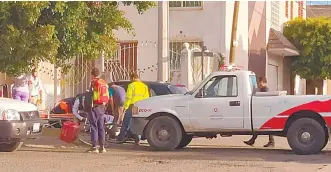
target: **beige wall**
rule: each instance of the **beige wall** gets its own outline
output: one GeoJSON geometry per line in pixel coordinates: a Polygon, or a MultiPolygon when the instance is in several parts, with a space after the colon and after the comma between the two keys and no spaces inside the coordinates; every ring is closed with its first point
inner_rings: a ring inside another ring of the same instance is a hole
{"type": "Polygon", "coordinates": [[[248,38],[249,48],[249,60],[248,69],[254,72],[259,77],[266,77],[266,44],[267,40],[266,35],[266,27],[267,21],[264,17],[266,13],[266,2],[260,1],[250,1],[252,2],[248,2],[248,30],[249,34],[248,38]]]}

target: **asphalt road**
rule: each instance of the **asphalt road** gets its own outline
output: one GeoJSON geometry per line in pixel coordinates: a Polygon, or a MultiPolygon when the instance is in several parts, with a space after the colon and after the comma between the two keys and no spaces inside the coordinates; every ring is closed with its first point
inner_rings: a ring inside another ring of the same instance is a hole
{"type": "Polygon", "coordinates": [[[48,172],[71,171],[84,172],[90,171],[97,172],[101,171],[122,172],[157,172],[196,172],[214,172],[292,172],[296,171],[305,172],[331,172],[331,142],[323,152],[317,155],[301,156],[293,154],[290,150],[285,138],[276,138],[276,147],[273,149],[266,149],[261,146],[268,140],[266,136],[259,137],[254,147],[244,145],[242,141],[250,138],[246,136],[236,136],[229,138],[219,138],[211,140],[203,139],[196,139],[190,144],[188,148],[171,152],[156,152],[151,150],[147,143],[139,146],[135,146],[131,144],[119,145],[109,145],[106,154],[89,154],[84,152],[87,148],[85,147],[66,144],[53,137],[44,137],[38,140],[28,141],[25,144],[19,151],[11,153],[0,153],[0,172],[35,172],[39,171],[48,172]]]}

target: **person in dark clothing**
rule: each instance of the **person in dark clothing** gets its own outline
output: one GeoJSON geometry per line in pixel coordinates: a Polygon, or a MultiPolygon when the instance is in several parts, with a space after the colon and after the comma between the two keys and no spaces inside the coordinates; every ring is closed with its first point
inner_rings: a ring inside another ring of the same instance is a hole
{"type": "MultiPolygon", "coordinates": [[[[259,91],[262,92],[268,92],[269,90],[267,86],[267,79],[263,77],[259,77],[259,91]]],[[[266,147],[274,147],[275,145],[274,137],[271,135],[269,135],[269,142],[265,145],[263,146],[266,147]]],[[[245,144],[252,146],[254,145],[255,141],[257,138],[257,134],[254,134],[250,140],[248,141],[244,141],[245,144]]]]}
{"type": "Polygon", "coordinates": [[[95,68],[94,68],[91,73],[93,80],[91,83],[92,102],[92,106],[91,110],[88,115],[88,119],[91,129],[91,137],[92,147],[86,152],[95,153],[104,153],[106,152],[105,145],[105,119],[106,105],[105,107],[106,101],[108,104],[109,97],[108,88],[108,84],[104,80],[100,78],[100,73],[99,69],[95,68]],[[99,142],[99,144],[100,148],[98,150],[97,146],[99,142]]]}

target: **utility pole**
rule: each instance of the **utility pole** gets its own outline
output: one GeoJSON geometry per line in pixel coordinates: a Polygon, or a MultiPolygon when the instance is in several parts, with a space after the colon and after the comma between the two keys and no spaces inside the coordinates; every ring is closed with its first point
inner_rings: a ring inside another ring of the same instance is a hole
{"type": "Polygon", "coordinates": [[[230,55],[229,60],[230,64],[234,64],[235,60],[235,47],[238,45],[234,45],[236,40],[237,32],[238,12],[239,14],[239,5],[240,1],[235,1],[234,7],[233,18],[232,29],[231,40],[230,51],[230,55]]]}
{"type": "Polygon", "coordinates": [[[168,2],[166,1],[159,1],[158,4],[158,58],[157,65],[158,63],[157,80],[160,81],[164,81],[168,79],[167,77],[168,67],[166,58],[168,58],[168,43],[169,45],[168,36],[168,2]]]}

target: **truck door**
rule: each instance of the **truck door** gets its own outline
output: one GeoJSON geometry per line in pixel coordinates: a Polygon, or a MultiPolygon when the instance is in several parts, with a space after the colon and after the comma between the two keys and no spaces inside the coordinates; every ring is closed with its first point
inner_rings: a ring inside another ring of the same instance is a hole
{"type": "Polygon", "coordinates": [[[189,107],[192,121],[197,131],[219,131],[223,129],[243,129],[243,103],[238,94],[238,80],[237,76],[233,75],[223,75],[221,76],[216,76],[210,79],[203,87],[195,97],[191,99],[189,107]]]}

